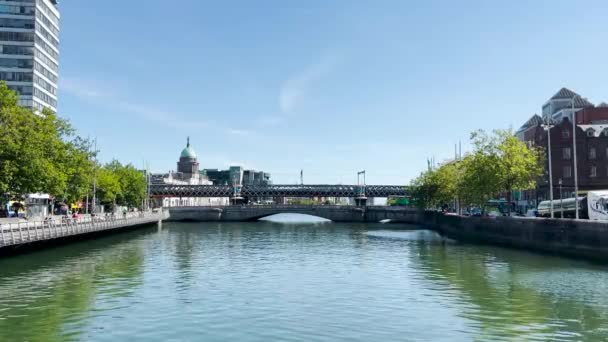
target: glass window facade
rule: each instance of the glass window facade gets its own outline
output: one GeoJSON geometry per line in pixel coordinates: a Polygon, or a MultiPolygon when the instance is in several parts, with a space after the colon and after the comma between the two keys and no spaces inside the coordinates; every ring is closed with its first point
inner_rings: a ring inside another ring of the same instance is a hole
{"type": "Polygon", "coordinates": [[[9,82],[32,82],[33,80],[33,73],[31,72],[9,72],[4,71],[0,72],[0,80],[8,81],[9,82]]]}
{"type": "Polygon", "coordinates": [[[1,5],[0,6],[0,14],[26,15],[33,15],[35,14],[35,10],[33,6],[29,6],[27,5],[23,6],[15,5],[7,5],[3,4],[1,5]]]}
{"type": "Polygon", "coordinates": [[[20,104],[39,110],[49,106],[54,111],[57,105],[59,58],[59,15],[56,3],[45,0],[0,0],[0,42],[0,69],[0,79],[9,82],[9,86],[20,94],[20,104]]]}
{"type": "Polygon", "coordinates": [[[29,59],[24,59],[4,58],[0,58],[0,67],[11,68],[18,68],[31,69],[33,66],[33,60],[28,58],[29,59]]]}
{"type": "Polygon", "coordinates": [[[53,61],[53,60],[49,58],[43,53],[39,50],[35,48],[35,54],[36,58],[40,60],[45,66],[56,73],[58,73],[58,68],[59,70],[58,64],[53,61]]]}
{"type": "Polygon", "coordinates": [[[35,34],[31,32],[0,32],[0,41],[8,41],[29,42],[33,42],[35,34]]]}
{"type": "Polygon", "coordinates": [[[39,89],[35,87],[33,89],[33,95],[36,97],[49,104],[53,107],[57,107],[57,101],[52,97],[45,93],[39,89]]]}
{"type": "Polygon", "coordinates": [[[11,28],[28,29],[32,29],[36,28],[33,26],[35,26],[33,21],[28,19],[16,19],[4,18],[0,18],[0,27],[11,28]]]}
{"type": "Polygon", "coordinates": [[[589,150],[588,155],[590,160],[595,160],[596,158],[596,148],[594,147],[590,147],[589,150]]]}
{"type": "Polygon", "coordinates": [[[563,177],[566,178],[571,178],[572,176],[572,167],[570,166],[564,166],[563,171],[563,177]]]}
{"type": "Polygon", "coordinates": [[[33,80],[34,78],[34,82],[53,95],[57,96],[57,89],[52,85],[46,81],[42,78],[37,75],[34,75],[33,80]]]}
{"type": "Polygon", "coordinates": [[[42,25],[35,25],[36,32],[40,34],[43,37],[49,42],[50,42],[52,46],[58,49],[59,45],[59,41],[49,33],[49,31],[45,29],[42,25]]]}
{"type": "Polygon", "coordinates": [[[55,14],[47,5],[43,0],[37,0],[36,2],[38,7],[38,9],[39,7],[42,11],[49,19],[52,22],[58,27],[59,27],[59,19],[55,14]]]}
{"type": "Polygon", "coordinates": [[[41,38],[39,36],[35,36],[35,41],[36,45],[46,52],[53,58],[58,61],[59,57],[59,56],[57,52],[48,44],[41,38]]]}
{"type": "Polygon", "coordinates": [[[8,85],[9,88],[14,90],[20,95],[33,95],[33,88],[32,86],[18,85],[8,85]]]}
{"type": "Polygon", "coordinates": [[[57,76],[56,76],[47,69],[43,64],[36,62],[34,62],[34,69],[39,72],[53,83],[57,84],[58,80],[57,76]]]}
{"type": "Polygon", "coordinates": [[[36,18],[45,25],[48,30],[56,36],[58,37],[59,35],[59,31],[56,27],[47,16],[40,11],[36,11],[36,18]]]}
{"type": "Polygon", "coordinates": [[[34,47],[32,46],[7,45],[6,45],[0,45],[0,54],[17,55],[34,55],[34,47]]]}

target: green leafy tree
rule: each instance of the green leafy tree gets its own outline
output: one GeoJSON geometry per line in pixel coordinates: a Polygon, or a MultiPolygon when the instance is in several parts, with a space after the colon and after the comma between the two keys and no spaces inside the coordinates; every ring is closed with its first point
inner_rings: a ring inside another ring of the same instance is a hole
{"type": "Polygon", "coordinates": [[[121,189],[120,182],[116,173],[109,169],[104,167],[99,169],[96,173],[97,181],[97,197],[101,203],[105,205],[106,207],[113,208],[119,195],[121,194],[121,189]]]}
{"type": "Polygon", "coordinates": [[[72,191],[74,187],[80,189],[86,187],[88,182],[86,175],[90,169],[90,156],[81,139],[74,135],[74,131],[69,123],[48,109],[43,110],[40,114],[36,114],[30,109],[18,106],[16,93],[7,87],[4,82],[0,82],[0,193],[16,198],[28,193],[43,192],[59,197],[75,198],[81,195],[82,191],[72,191]]]}
{"type": "Polygon", "coordinates": [[[111,164],[117,175],[118,175],[121,186],[121,194],[119,197],[119,204],[130,207],[137,207],[141,206],[143,200],[146,192],[146,182],[145,175],[140,171],[135,168],[132,164],[122,165],[118,161],[113,161],[111,164]]]}
{"type": "Polygon", "coordinates": [[[537,179],[543,174],[543,154],[540,149],[530,148],[523,142],[518,139],[509,131],[495,131],[495,135],[498,143],[496,148],[499,162],[498,166],[500,190],[506,193],[508,203],[511,203],[513,190],[527,190],[535,187],[537,179]]]}
{"type": "Polygon", "coordinates": [[[412,196],[415,202],[419,207],[430,208],[436,208],[448,205],[456,198],[464,206],[472,205],[484,209],[489,200],[502,193],[506,194],[510,203],[512,190],[525,190],[535,187],[537,177],[542,176],[542,151],[529,147],[515,137],[508,131],[498,130],[489,134],[482,130],[471,133],[471,140],[474,151],[461,160],[442,165],[438,168],[428,170],[412,181],[411,186],[412,196]]]}
{"type": "Polygon", "coordinates": [[[107,177],[107,174],[112,174],[113,178],[118,182],[118,188],[112,192],[114,196],[112,201],[119,205],[131,207],[140,207],[145,196],[146,192],[146,182],[145,175],[131,164],[123,165],[116,159],[105,165],[102,169],[104,173],[104,177],[107,177]]]}

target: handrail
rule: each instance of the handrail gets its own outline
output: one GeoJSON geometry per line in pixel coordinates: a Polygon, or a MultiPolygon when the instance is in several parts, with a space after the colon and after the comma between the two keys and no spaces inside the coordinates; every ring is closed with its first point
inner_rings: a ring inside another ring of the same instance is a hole
{"type": "Polygon", "coordinates": [[[165,212],[132,212],[124,214],[103,216],[97,216],[74,218],[46,219],[42,221],[27,221],[15,223],[10,223],[0,224],[0,248],[10,246],[51,239],[119,228],[148,223],[156,222],[166,218],[165,212]]]}

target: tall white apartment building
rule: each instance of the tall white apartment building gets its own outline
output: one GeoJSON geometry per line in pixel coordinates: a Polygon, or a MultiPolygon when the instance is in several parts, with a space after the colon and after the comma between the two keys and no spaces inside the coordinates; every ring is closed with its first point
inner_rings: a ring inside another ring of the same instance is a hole
{"type": "Polygon", "coordinates": [[[19,104],[32,108],[39,112],[46,106],[56,113],[57,105],[57,90],[59,63],[59,28],[60,14],[58,8],[57,0],[0,0],[0,80],[6,81],[7,85],[19,93],[19,104]]]}

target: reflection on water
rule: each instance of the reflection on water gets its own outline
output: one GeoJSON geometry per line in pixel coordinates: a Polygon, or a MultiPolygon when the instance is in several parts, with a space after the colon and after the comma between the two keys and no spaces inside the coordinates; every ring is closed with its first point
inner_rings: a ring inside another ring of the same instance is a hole
{"type": "Polygon", "coordinates": [[[292,223],[255,222],[234,224],[166,223],[161,231],[152,228],[0,260],[0,341],[109,341],[224,340],[257,341],[279,340],[320,341],[432,340],[439,341],[555,340],[559,341],[606,340],[608,336],[608,273],[605,267],[564,259],[498,248],[457,243],[416,227],[378,224],[292,223]]]}

